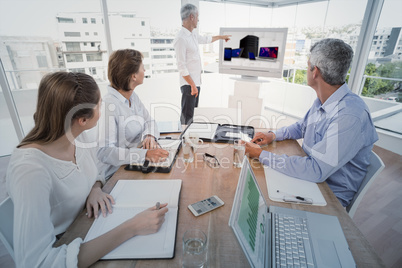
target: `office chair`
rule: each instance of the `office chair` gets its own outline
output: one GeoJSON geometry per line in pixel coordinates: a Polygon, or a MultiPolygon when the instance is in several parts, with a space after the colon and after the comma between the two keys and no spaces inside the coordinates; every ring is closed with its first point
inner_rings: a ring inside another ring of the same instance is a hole
{"type": "Polygon", "coordinates": [[[346,208],[347,212],[352,219],[360,202],[372,183],[376,178],[380,172],[384,169],[385,166],[383,162],[379,156],[372,151],[371,153],[370,160],[370,164],[367,168],[367,172],[362,182],[360,187],[351,202],[346,208]]]}
{"type": "Polygon", "coordinates": [[[13,203],[10,197],[7,197],[0,205],[0,239],[11,256],[14,261],[14,257],[13,242],[13,224],[14,210],[13,203]]]}

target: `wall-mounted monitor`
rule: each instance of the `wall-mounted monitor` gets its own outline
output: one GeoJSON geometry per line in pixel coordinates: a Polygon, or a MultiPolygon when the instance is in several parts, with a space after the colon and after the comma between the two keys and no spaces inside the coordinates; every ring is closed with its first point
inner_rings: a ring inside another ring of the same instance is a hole
{"type": "Polygon", "coordinates": [[[220,28],[220,35],[231,35],[231,38],[228,42],[220,41],[219,66],[219,73],[234,74],[243,76],[264,77],[272,77],[281,78],[282,76],[285,50],[288,28],[220,28]],[[232,57],[230,61],[224,59],[225,48],[240,51],[240,55],[236,57],[232,54],[232,57]]]}

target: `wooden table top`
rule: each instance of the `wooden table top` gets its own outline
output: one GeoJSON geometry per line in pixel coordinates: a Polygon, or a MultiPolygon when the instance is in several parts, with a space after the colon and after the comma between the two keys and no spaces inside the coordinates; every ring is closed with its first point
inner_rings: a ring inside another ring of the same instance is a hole
{"type": "MultiPolygon", "coordinates": [[[[105,185],[103,190],[110,193],[118,180],[145,179],[182,179],[182,187],[180,199],[175,254],[174,259],[154,260],[127,260],[99,261],[92,266],[95,267],[181,267],[182,245],[182,238],[185,231],[191,228],[197,228],[203,230],[208,237],[208,253],[209,267],[249,267],[248,262],[232,230],[228,224],[234,197],[241,169],[233,167],[232,162],[233,146],[229,144],[204,143],[204,147],[197,150],[193,163],[184,163],[182,159],[182,150],[180,151],[177,159],[170,173],[151,173],[145,174],[135,171],[126,171],[122,166],[105,185]],[[198,217],[194,216],[187,207],[188,205],[204,199],[213,195],[217,195],[225,202],[224,206],[198,217]],[[210,168],[203,160],[202,154],[206,152],[214,155],[220,160],[221,168],[210,168]]],[[[327,202],[327,206],[314,206],[269,201],[263,166],[255,159],[249,159],[265,199],[269,205],[285,207],[337,216],[340,222],[356,263],[358,267],[386,267],[354,223],[325,182],[318,185],[327,202]]],[[[79,236],[84,239],[94,219],[88,219],[83,211],[57,243],[56,246],[69,243],[79,236]]],[[[297,141],[291,140],[274,142],[263,149],[279,154],[295,155],[304,156],[304,152],[297,141]]]]}

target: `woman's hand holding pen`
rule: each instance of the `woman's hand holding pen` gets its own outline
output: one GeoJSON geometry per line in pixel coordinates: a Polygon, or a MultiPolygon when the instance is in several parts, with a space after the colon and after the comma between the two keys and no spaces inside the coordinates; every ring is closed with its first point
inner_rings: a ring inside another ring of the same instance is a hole
{"type": "Polygon", "coordinates": [[[132,232],[133,236],[140,235],[145,235],[157,232],[160,228],[165,220],[165,214],[168,212],[167,203],[160,205],[158,210],[156,206],[154,206],[138,214],[126,222],[130,224],[132,232]]]}
{"type": "Polygon", "coordinates": [[[157,149],[151,149],[147,151],[145,158],[150,161],[153,162],[158,162],[163,161],[169,156],[169,152],[163,149],[159,148],[157,149]]]}
{"type": "Polygon", "coordinates": [[[114,198],[110,195],[102,191],[101,186],[99,182],[96,182],[92,188],[87,200],[86,204],[87,214],[90,219],[93,215],[96,219],[97,218],[99,213],[99,207],[102,212],[103,217],[106,217],[106,212],[111,213],[112,213],[112,204],[115,204],[114,198]]]}
{"type": "Polygon", "coordinates": [[[155,137],[151,135],[147,135],[142,142],[142,147],[145,149],[154,149],[159,148],[158,142],[156,141],[155,137]]]}

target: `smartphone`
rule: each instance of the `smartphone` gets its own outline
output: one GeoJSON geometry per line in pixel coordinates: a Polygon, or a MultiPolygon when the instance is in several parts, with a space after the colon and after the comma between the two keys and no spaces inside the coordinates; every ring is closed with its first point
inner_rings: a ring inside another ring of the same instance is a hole
{"type": "Polygon", "coordinates": [[[195,216],[199,216],[208,212],[212,210],[220,207],[224,205],[224,203],[220,198],[215,195],[211,197],[200,201],[195,203],[188,206],[189,209],[195,216]]]}
{"type": "Polygon", "coordinates": [[[224,47],[224,60],[227,61],[231,61],[232,55],[232,48],[230,48],[226,47],[225,49],[224,47]]]}

